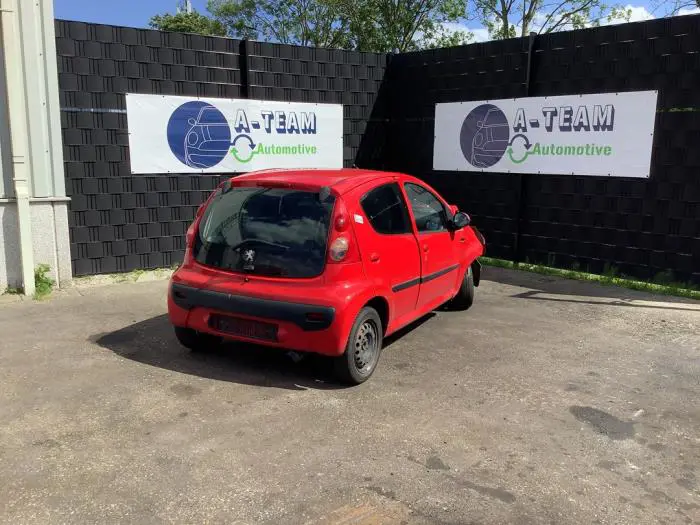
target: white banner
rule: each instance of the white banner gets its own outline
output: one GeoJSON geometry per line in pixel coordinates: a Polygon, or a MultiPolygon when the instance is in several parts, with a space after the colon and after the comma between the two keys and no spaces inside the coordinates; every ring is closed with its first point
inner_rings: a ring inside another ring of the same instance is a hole
{"type": "Polygon", "coordinates": [[[134,94],[127,94],[126,98],[131,166],[131,172],[135,174],[166,173],[235,173],[270,168],[341,168],[343,164],[343,105],[277,102],[242,99],[222,99],[134,94]]]}
{"type": "Polygon", "coordinates": [[[434,170],[477,171],[634,177],[649,177],[657,98],[657,91],[542,97],[437,104],[435,112],[434,170]]]}

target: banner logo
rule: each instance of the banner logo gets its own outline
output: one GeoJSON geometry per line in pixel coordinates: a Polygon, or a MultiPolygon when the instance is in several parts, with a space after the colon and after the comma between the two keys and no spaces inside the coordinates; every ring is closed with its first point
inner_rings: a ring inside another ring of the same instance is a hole
{"type": "Polygon", "coordinates": [[[580,157],[609,156],[614,153],[611,145],[593,143],[549,144],[538,141],[531,142],[527,135],[529,131],[542,129],[545,133],[564,134],[558,137],[566,138],[578,133],[614,132],[615,126],[615,105],[609,104],[548,106],[541,108],[541,117],[529,118],[524,107],[516,107],[512,126],[503,110],[494,104],[487,103],[479,105],[470,111],[463,122],[460,133],[460,145],[464,157],[470,165],[476,168],[489,168],[497,164],[505,155],[512,164],[523,164],[531,155],[546,156],[575,156],[580,157]],[[513,133],[511,138],[511,126],[513,133]]]}
{"type": "Polygon", "coordinates": [[[168,144],[175,157],[188,167],[200,169],[212,168],[218,164],[229,154],[239,163],[246,164],[252,161],[255,156],[276,155],[315,155],[318,151],[317,146],[300,144],[293,145],[257,142],[253,139],[253,133],[271,135],[315,135],[317,131],[316,116],[313,112],[274,111],[261,110],[259,120],[250,120],[245,109],[238,109],[235,114],[235,120],[231,126],[222,112],[210,103],[199,101],[191,101],[183,104],[174,110],[168,122],[167,131],[168,144]]]}
{"type": "Polygon", "coordinates": [[[435,105],[435,124],[433,148],[433,169],[439,171],[581,175],[649,178],[658,94],[655,90],[627,92],[564,95],[439,103],[435,105]]]}
{"type": "Polygon", "coordinates": [[[229,151],[231,140],[231,130],[223,113],[209,103],[198,101],[191,101],[183,104],[173,111],[167,126],[167,138],[172,153],[184,164],[192,168],[210,168],[222,161],[229,151]]]}
{"type": "Polygon", "coordinates": [[[344,147],[343,107],[339,104],[242,99],[210,98],[126,93],[125,97],[128,128],[129,158],[132,174],[229,173],[233,174],[264,169],[334,169],[343,167],[344,147]]]}
{"type": "Polygon", "coordinates": [[[465,158],[471,165],[477,168],[488,168],[497,163],[503,156],[509,144],[509,126],[507,118],[501,109],[492,104],[483,104],[473,109],[466,117],[462,126],[460,136],[460,144],[465,158]]]}

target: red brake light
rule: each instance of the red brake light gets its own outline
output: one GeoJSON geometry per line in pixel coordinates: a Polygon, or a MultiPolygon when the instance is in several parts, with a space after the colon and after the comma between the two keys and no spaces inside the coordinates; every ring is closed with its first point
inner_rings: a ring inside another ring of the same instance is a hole
{"type": "Polygon", "coordinates": [[[360,261],[359,251],[356,239],[352,229],[347,208],[345,204],[340,197],[337,197],[332,224],[333,225],[329,236],[328,255],[328,263],[347,263],[360,261]]]}
{"type": "Polygon", "coordinates": [[[342,214],[337,216],[335,222],[335,229],[340,232],[342,232],[346,230],[348,226],[348,221],[346,215],[342,214]]]}

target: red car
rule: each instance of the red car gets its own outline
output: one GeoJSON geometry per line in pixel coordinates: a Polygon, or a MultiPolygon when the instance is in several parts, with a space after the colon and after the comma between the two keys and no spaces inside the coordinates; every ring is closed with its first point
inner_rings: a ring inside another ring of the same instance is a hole
{"type": "Polygon", "coordinates": [[[416,178],[402,174],[353,169],[334,170],[272,170],[255,172],[225,181],[200,208],[187,234],[184,262],[171,278],[168,299],[169,317],[180,343],[193,350],[205,349],[226,339],[334,356],[339,379],[350,384],[361,384],[373,374],[379,360],[383,338],[446,303],[465,310],[472,304],[481,273],[477,258],[484,253],[485,240],[471,225],[469,216],[446,203],[432,188],[416,178]]]}

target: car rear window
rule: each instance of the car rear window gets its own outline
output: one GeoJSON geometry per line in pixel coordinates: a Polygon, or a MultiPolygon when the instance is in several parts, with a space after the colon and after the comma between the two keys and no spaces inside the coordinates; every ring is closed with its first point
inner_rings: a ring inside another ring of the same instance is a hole
{"type": "Polygon", "coordinates": [[[224,191],[219,191],[212,199],[201,220],[193,252],[195,259],[202,264],[232,271],[259,275],[298,278],[308,278],[321,274],[325,265],[328,230],[334,202],[333,195],[321,200],[318,193],[284,188],[234,187],[224,191]]]}

